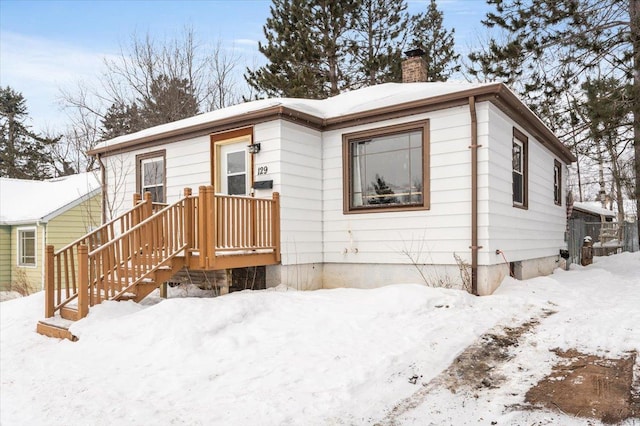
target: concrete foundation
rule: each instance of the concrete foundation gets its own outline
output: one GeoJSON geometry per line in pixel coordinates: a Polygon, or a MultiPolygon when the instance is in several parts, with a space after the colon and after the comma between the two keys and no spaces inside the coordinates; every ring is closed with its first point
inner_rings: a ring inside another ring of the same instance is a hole
{"type": "MultiPolygon", "coordinates": [[[[266,286],[272,287],[282,284],[301,290],[307,290],[339,288],[376,288],[391,284],[414,283],[441,288],[464,289],[470,292],[470,281],[465,277],[470,276],[470,266],[462,273],[458,265],[419,265],[419,269],[413,265],[391,264],[348,264],[329,263],[325,264],[277,265],[266,267],[266,286]]],[[[478,294],[482,296],[491,294],[497,289],[504,278],[510,274],[510,266],[514,271],[514,278],[519,279],[527,279],[551,274],[554,269],[561,266],[559,256],[552,256],[515,262],[510,265],[501,264],[478,267],[478,294]]]]}

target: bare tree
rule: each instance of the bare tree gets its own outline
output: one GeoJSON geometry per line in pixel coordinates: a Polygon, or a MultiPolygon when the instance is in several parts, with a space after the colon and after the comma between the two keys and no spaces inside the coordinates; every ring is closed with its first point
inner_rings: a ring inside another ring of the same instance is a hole
{"type": "MultiPolygon", "coordinates": [[[[218,41],[209,49],[197,42],[194,30],[186,27],[178,36],[160,41],[145,33],[144,37],[133,33],[128,44],[121,46],[120,53],[117,58],[104,58],[104,70],[98,78],[98,84],[92,87],[78,81],[76,88],[61,90],[61,102],[67,111],[71,124],[64,137],[64,142],[56,156],[61,160],[70,161],[77,171],[95,168],[95,159],[87,157],[86,152],[94,147],[102,140],[155,125],[191,116],[199,112],[225,107],[241,101],[234,75],[239,59],[233,50],[227,51],[222,41],[218,41]],[[128,113],[140,114],[127,122],[136,126],[115,126],[110,122],[114,106],[128,113]]],[[[63,171],[63,161],[59,162],[63,171]]]]}

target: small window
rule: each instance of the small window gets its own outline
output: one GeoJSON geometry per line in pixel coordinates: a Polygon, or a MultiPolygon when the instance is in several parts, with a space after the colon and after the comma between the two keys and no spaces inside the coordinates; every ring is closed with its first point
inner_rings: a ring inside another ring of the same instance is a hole
{"type": "Polygon", "coordinates": [[[528,140],[526,136],[516,129],[514,127],[512,146],[512,174],[513,196],[513,205],[522,208],[527,208],[527,146],[528,140]]]}
{"type": "Polygon", "coordinates": [[[150,153],[136,156],[138,166],[137,173],[137,188],[141,195],[147,192],[151,193],[152,202],[165,203],[165,176],[166,172],[165,165],[165,151],[150,153]]]}
{"type": "Polygon", "coordinates": [[[556,160],[554,162],[554,200],[555,204],[561,206],[562,204],[562,172],[561,163],[556,160]]]}
{"type": "Polygon", "coordinates": [[[18,229],[18,266],[36,266],[36,228],[26,228],[24,229],[18,229]]]}
{"type": "Polygon", "coordinates": [[[374,131],[362,132],[343,136],[344,150],[345,212],[371,211],[395,209],[428,209],[428,122],[421,122],[408,125],[396,126],[374,131]]]}

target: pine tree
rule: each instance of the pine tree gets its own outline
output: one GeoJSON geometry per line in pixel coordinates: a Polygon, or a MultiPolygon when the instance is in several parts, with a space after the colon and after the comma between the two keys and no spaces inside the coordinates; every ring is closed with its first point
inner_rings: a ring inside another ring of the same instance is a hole
{"type": "Polygon", "coordinates": [[[187,79],[171,79],[164,75],[160,75],[151,82],[149,95],[131,104],[126,104],[122,102],[113,103],[101,120],[102,126],[100,133],[103,140],[135,132],[150,127],[194,116],[198,113],[198,104],[187,79]]]}
{"type": "Polygon", "coordinates": [[[47,151],[49,147],[58,142],[60,138],[48,138],[33,133],[25,123],[28,118],[26,101],[22,94],[7,86],[6,88],[0,88],[0,176],[5,177],[41,180],[52,176],[53,166],[47,151]]]}
{"type": "Polygon", "coordinates": [[[102,127],[100,131],[101,139],[106,140],[138,131],[143,129],[143,125],[138,106],[134,103],[130,105],[124,104],[122,101],[111,105],[104,116],[101,121],[102,127]]]}
{"type": "Polygon", "coordinates": [[[152,82],[150,86],[150,95],[141,100],[140,104],[140,115],[144,128],[162,124],[193,116],[198,113],[198,104],[188,79],[169,78],[165,75],[159,75],[152,82]]]}
{"type": "Polygon", "coordinates": [[[413,16],[412,21],[413,25],[412,30],[413,37],[411,41],[413,48],[420,48],[425,52],[424,59],[428,65],[427,76],[428,81],[445,81],[449,78],[451,74],[460,70],[460,66],[458,63],[460,55],[454,52],[454,28],[449,31],[443,26],[443,13],[437,9],[436,0],[431,0],[427,8],[426,12],[413,16]]]}
{"type": "Polygon", "coordinates": [[[487,0],[495,6],[495,13],[489,13],[483,23],[490,28],[497,28],[505,36],[503,40],[492,39],[486,48],[470,55],[473,65],[469,72],[478,76],[511,81],[525,80],[519,91],[530,106],[545,105],[537,111],[545,114],[541,117],[554,128],[553,121],[566,114],[558,113],[557,109],[565,106],[561,100],[564,93],[577,88],[582,81],[592,73],[601,72],[599,66],[604,66],[604,76],[617,79],[624,84],[629,84],[630,93],[626,100],[632,113],[632,137],[634,149],[635,188],[636,208],[640,212],[640,0],[527,0],[487,0]]]}
{"type": "Polygon", "coordinates": [[[358,85],[367,86],[388,82],[402,82],[401,67],[401,56],[404,48],[408,24],[407,6],[405,0],[361,0],[359,7],[353,18],[353,35],[351,41],[353,54],[358,71],[358,85]]]}
{"type": "Polygon", "coordinates": [[[589,124],[588,130],[589,138],[592,142],[590,152],[595,151],[595,158],[599,163],[601,176],[600,181],[600,188],[603,195],[606,191],[603,176],[603,162],[604,154],[608,155],[610,170],[618,211],[618,219],[621,223],[624,219],[623,186],[625,179],[620,166],[621,154],[625,149],[624,139],[620,137],[618,129],[629,124],[628,119],[630,115],[629,105],[626,101],[630,90],[629,86],[620,85],[619,80],[612,78],[602,78],[598,79],[589,79],[580,85],[585,94],[585,102],[581,107],[584,117],[589,124]]]}
{"type": "Polygon", "coordinates": [[[338,2],[327,0],[274,0],[271,9],[271,14],[263,29],[267,44],[259,43],[259,50],[270,62],[254,71],[247,69],[245,76],[247,83],[261,95],[320,99],[337,94],[351,85],[352,75],[349,71],[348,58],[351,48],[347,38],[352,14],[357,5],[357,0],[349,0],[338,2]]]}

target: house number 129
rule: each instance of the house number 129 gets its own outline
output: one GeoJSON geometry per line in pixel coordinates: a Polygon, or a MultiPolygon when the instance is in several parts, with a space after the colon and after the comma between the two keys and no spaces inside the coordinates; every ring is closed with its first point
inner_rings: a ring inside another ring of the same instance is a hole
{"type": "Polygon", "coordinates": [[[268,172],[268,167],[266,166],[260,166],[262,167],[258,167],[258,171],[257,174],[260,175],[266,175],[268,172]]]}

